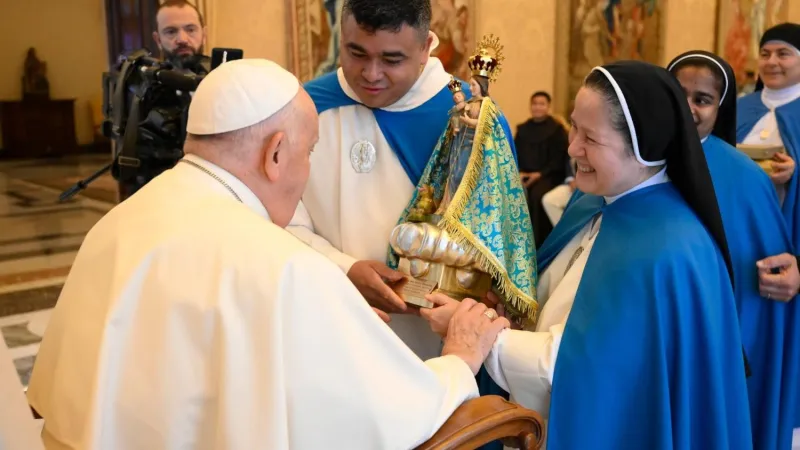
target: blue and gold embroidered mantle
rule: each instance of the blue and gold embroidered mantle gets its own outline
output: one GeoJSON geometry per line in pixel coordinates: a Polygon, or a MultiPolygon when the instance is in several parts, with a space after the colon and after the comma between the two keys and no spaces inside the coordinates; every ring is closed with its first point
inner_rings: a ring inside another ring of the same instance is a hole
{"type": "MultiPolygon", "coordinates": [[[[537,271],[533,233],[524,190],[521,183],[509,138],[502,125],[502,114],[490,98],[486,97],[478,103],[472,103],[473,108],[480,105],[477,128],[470,130],[465,124],[457,134],[450,126],[442,134],[426,167],[409,204],[398,223],[420,221],[419,209],[429,209],[431,199],[440,210],[435,223],[461,245],[478,250],[477,264],[483,272],[490,274],[508,310],[520,318],[535,320],[538,309],[536,298],[537,271]],[[449,177],[459,182],[451,198],[446,192],[449,177]],[[463,173],[450,177],[452,168],[463,173]],[[464,151],[459,156],[450,153],[464,151]],[[460,148],[461,141],[467,144],[460,148]]],[[[398,268],[398,255],[389,247],[388,266],[398,268]]]]}

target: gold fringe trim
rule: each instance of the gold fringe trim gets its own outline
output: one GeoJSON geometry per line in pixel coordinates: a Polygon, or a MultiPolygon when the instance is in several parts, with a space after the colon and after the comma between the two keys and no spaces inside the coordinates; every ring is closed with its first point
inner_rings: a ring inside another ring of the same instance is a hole
{"type": "MultiPolygon", "coordinates": [[[[449,233],[453,239],[461,245],[467,243],[478,250],[478,264],[483,271],[490,274],[497,283],[500,291],[513,308],[520,312],[530,320],[536,322],[539,310],[539,306],[536,300],[515,286],[504,267],[492,253],[472,236],[471,232],[464,227],[459,220],[465,209],[472,193],[476,187],[483,168],[484,157],[482,143],[486,136],[492,133],[493,128],[492,121],[497,119],[498,112],[490,98],[485,97],[482,101],[478,122],[475,132],[472,150],[467,165],[467,169],[451,202],[438,225],[449,233]]],[[[531,286],[532,295],[536,296],[536,286],[531,286]]]]}

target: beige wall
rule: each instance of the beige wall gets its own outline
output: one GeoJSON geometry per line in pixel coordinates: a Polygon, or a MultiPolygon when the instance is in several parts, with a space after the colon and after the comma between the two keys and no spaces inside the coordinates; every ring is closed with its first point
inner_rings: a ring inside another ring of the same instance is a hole
{"type": "Polygon", "coordinates": [[[717,1],[709,0],[667,0],[665,4],[665,15],[662,59],[661,64],[666,65],[676,56],[686,51],[695,50],[715,51],[716,39],[717,1]]]}
{"type": "Polygon", "coordinates": [[[479,1],[479,20],[477,24],[478,38],[484,34],[492,33],[499,37],[504,47],[505,62],[497,82],[491,89],[491,94],[505,112],[514,132],[516,125],[526,120],[529,116],[529,99],[531,94],[539,89],[553,92],[555,69],[556,13],[556,0],[502,0],[502,7],[495,1],[479,1]]]}
{"type": "Polygon", "coordinates": [[[21,100],[21,80],[26,53],[29,47],[35,47],[39,58],[47,63],[51,94],[53,99],[76,98],[75,116],[78,144],[92,143],[93,137],[91,112],[89,100],[102,95],[102,74],[107,66],[105,20],[102,0],[0,0],[0,100],[21,100]]]}
{"type": "Polygon", "coordinates": [[[208,53],[215,46],[219,47],[238,48],[244,49],[245,58],[267,58],[287,68],[288,61],[287,46],[288,47],[286,17],[287,13],[286,0],[218,0],[211,2],[206,0],[210,7],[208,53]]]}
{"type": "Polygon", "coordinates": [[[800,23],[800,1],[796,0],[790,0],[788,7],[789,8],[788,15],[789,22],[800,23]]]}

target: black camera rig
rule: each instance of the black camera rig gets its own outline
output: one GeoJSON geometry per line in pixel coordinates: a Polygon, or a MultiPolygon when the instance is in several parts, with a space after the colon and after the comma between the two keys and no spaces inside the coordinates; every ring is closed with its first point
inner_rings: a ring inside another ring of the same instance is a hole
{"type": "Polygon", "coordinates": [[[183,155],[183,145],[186,135],[186,124],[191,96],[209,69],[198,60],[179,69],[170,63],[153,58],[147,50],[140,50],[121,58],[115,71],[104,75],[103,134],[112,141],[113,155],[110,163],[85,179],[80,181],[61,194],[60,201],[65,201],[84,189],[97,178],[109,171],[117,181],[139,188],[162,172],[174,166],[183,155]]]}

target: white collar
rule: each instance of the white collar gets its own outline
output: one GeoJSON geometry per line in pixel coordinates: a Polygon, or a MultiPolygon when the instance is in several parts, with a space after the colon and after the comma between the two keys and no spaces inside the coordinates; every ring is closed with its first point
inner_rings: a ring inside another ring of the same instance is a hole
{"type": "Polygon", "coordinates": [[[765,86],[762,91],[762,102],[770,109],[775,109],[791,102],[799,98],[800,98],[800,82],[782,89],[776,90],[770,89],[765,86]]]}
{"type": "Polygon", "coordinates": [[[666,165],[659,172],[648,179],[642,182],[634,187],[623,193],[615,196],[610,197],[604,196],[606,204],[610,204],[622,197],[638,190],[651,186],[664,183],[671,181],[670,180],[666,173],[666,165]]]}
{"type": "MultiPolygon", "coordinates": [[[[429,57],[424,69],[414,84],[408,92],[393,104],[380,109],[386,111],[391,111],[398,112],[410,110],[420,106],[435,96],[449,83],[451,76],[444,69],[443,65],[439,59],[435,57],[429,57]]],[[[347,96],[361,104],[363,103],[344,78],[342,67],[337,70],[337,77],[341,87],[347,96]]]]}
{"type": "MultiPolygon", "coordinates": [[[[190,161],[204,168],[218,177],[228,185],[239,197],[242,203],[258,215],[270,220],[267,210],[255,194],[245,184],[232,174],[224,169],[194,154],[186,154],[183,159],[190,161]]],[[[237,200],[224,185],[213,177],[196,167],[183,163],[185,164],[177,164],[202,175],[208,185],[213,187],[217,191],[227,194],[233,200],[237,200]]]]}
{"type": "Polygon", "coordinates": [[[701,139],[701,144],[704,144],[708,138],[709,138],[710,134],[701,139]]]}

